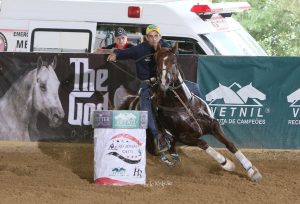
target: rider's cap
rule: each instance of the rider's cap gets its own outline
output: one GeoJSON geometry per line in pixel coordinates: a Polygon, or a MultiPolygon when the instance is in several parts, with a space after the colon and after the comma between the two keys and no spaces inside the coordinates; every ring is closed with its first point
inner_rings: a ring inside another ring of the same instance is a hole
{"type": "Polygon", "coordinates": [[[127,33],[125,29],[121,27],[117,28],[115,31],[115,35],[116,37],[121,36],[127,36],[127,33]]]}
{"type": "Polygon", "coordinates": [[[148,35],[151,31],[155,31],[160,34],[160,28],[157,26],[153,24],[149,25],[148,26],[146,29],[146,35],[148,35]]]}

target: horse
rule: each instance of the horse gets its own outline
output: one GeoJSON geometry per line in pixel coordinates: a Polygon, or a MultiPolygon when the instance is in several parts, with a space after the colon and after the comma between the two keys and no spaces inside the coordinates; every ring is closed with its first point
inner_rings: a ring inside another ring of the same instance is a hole
{"type": "Polygon", "coordinates": [[[241,98],[244,102],[245,103],[247,103],[248,99],[251,98],[255,100],[257,99],[261,100],[265,100],[266,99],[266,95],[254,87],[253,88],[252,81],[251,83],[247,85],[240,89],[236,92],[241,98]]]}
{"type": "Polygon", "coordinates": [[[231,89],[230,88],[223,85],[219,83],[219,87],[213,90],[209,93],[206,96],[206,100],[211,102],[212,104],[215,100],[219,99],[223,99],[225,104],[244,104],[244,101],[231,89]]]}
{"type": "Polygon", "coordinates": [[[210,146],[201,137],[204,135],[211,135],[227,147],[227,149],[234,155],[244,168],[250,180],[257,182],[261,180],[262,176],[259,171],[237,147],[225,135],[218,121],[213,116],[207,103],[198,97],[192,94],[187,87],[184,82],[177,64],[176,55],[178,48],[177,43],[172,49],[158,47],[154,57],[156,64],[157,84],[153,89],[154,95],[153,100],[154,106],[157,112],[157,117],[162,127],[173,136],[173,140],[171,144],[170,153],[176,156],[172,159],[178,160],[177,153],[175,147],[176,142],[179,141],[187,145],[197,146],[204,150],[211,157],[224,169],[228,171],[235,171],[235,164],[227,158],[210,146]]]}
{"type": "Polygon", "coordinates": [[[36,125],[37,119],[37,114],[40,112],[46,116],[49,120],[49,126],[54,128],[60,126],[65,114],[58,95],[58,91],[60,83],[54,70],[55,70],[57,63],[57,57],[55,56],[52,63],[50,64],[42,60],[42,56],[39,56],[37,62],[37,67],[24,75],[17,79],[0,99],[0,139],[13,140],[30,140],[29,129],[33,129],[36,133],[37,129],[36,125]]]}

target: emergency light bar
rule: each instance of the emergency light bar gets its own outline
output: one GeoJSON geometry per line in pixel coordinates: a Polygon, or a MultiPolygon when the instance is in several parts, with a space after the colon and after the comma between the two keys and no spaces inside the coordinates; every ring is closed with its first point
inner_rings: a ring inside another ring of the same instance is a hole
{"type": "Polygon", "coordinates": [[[251,6],[246,2],[229,2],[225,3],[221,3],[205,4],[200,4],[194,5],[191,9],[191,11],[196,13],[201,14],[207,15],[217,13],[221,14],[224,13],[232,13],[239,12],[251,9],[251,6]]]}

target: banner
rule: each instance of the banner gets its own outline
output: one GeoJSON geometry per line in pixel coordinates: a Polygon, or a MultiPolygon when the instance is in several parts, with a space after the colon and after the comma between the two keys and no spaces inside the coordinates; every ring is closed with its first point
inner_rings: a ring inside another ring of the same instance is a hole
{"type": "MultiPolygon", "coordinates": [[[[66,54],[44,53],[12,53],[6,52],[0,54],[0,140],[54,141],[93,142],[92,115],[93,110],[103,110],[114,109],[122,104],[125,96],[137,94],[140,82],[135,78],[135,61],[131,60],[123,60],[117,62],[117,66],[113,63],[106,61],[107,55],[93,54],[66,54]]],[[[178,60],[182,67],[183,72],[188,79],[196,81],[197,63],[197,57],[193,56],[180,56],[178,60]]]]}
{"type": "MultiPolygon", "coordinates": [[[[210,56],[200,56],[198,66],[198,82],[203,93],[206,101],[209,105],[214,115],[222,125],[226,135],[236,143],[239,147],[300,149],[300,136],[299,132],[300,124],[300,84],[298,83],[300,74],[300,57],[232,57],[210,56]]],[[[215,142],[211,137],[206,137],[210,143],[220,146],[220,143],[215,142]]]]}
{"type": "Polygon", "coordinates": [[[146,138],[147,118],[147,111],[121,111],[94,111],[94,179],[96,184],[105,185],[122,185],[145,184],[146,178],[145,168],[146,164],[146,138]]]}

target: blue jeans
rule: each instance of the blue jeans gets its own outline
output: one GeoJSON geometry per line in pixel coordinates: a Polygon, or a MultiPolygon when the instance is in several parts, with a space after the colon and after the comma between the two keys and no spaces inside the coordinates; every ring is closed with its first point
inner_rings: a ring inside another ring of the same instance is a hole
{"type": "Polygon", "coordinates": [[[152,102],[150,98],[151,96],[151,89],[150,85],[143,83],[141,83],[140,88],[141,88],[140,97],[140,109],[143,111],[148,111],[148,127],[150,130],[153,136],[154,137],[156,138],[158,134],[158,130],[157,128],[155,119],[153,111],[152,102]]]}
{"type": "Polygon", "coordinates": [[[198,84],[191,81],[185,80],[184,81],[184,82],[187,86],[190,91],[197,96],[204,100],[205,100],[205,98],[203,94],[201,92],[198,84]]]}

